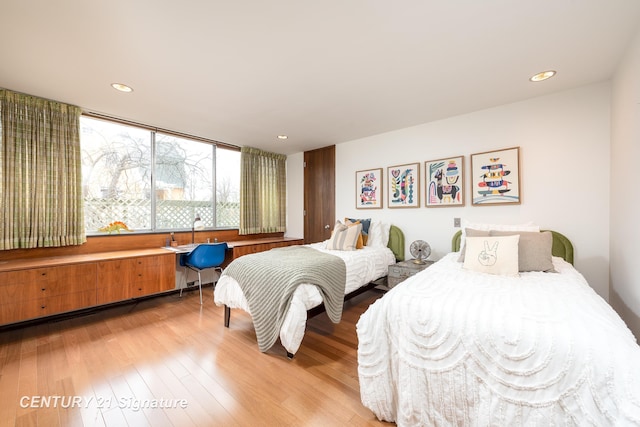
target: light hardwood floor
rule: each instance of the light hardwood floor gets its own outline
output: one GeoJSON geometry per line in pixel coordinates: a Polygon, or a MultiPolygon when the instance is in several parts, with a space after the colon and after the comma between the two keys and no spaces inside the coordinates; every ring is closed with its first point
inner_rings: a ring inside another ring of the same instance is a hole
{"type": "Polygon", "coordinates": [[[360,401],[357,371],[357,342],[355,323],[368,306],[382,295],[377,290],[370,291],[346,303],[342,322],[334,326],[324,313],[309,320],[302,346],[293,360],[289,360],[279,342],[267,353],[259,353],[250,317],[240,310],[232,310],[230,329],[223,327],[223,308],[214,305],[210,287],[205,289],[205,304],[200,306],[197,292],[186,292],[181,299],[174,294],[116,307],[83,316],[0,332],[0,426],[7,426],[296,426],[379,426],[392,424],[380,422],[360,401]],[[136,405],[156,406],[136,410],[136,405]]]}

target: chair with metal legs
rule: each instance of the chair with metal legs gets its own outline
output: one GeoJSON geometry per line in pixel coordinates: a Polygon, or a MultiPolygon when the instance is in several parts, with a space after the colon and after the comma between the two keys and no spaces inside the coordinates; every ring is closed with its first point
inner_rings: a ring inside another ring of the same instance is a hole
{"type": "MultiPolygon", "coordinates": [[[[201,271],[205,269],[209,269],[213,268],[218,270],[222,273],[223,270],[221,266],[225,259],[226,252],[228,248],[227,243],[206,243],[200,244],[189,253],[181,255],[180,259],[180,263],[185,269],[185,279],[186,277],[186,268],[190,269],[198,273],[198,281],[200,296],[200,304],[203,304],[202,293],[202,286],[201,271]]],[[[180,291],[180,297],[182,294],[182,287],[180,291]]]]}

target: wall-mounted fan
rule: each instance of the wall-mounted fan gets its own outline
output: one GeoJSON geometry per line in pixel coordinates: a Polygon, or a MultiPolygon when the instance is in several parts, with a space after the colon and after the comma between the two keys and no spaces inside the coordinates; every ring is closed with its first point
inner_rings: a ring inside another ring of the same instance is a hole
{"type": "Polygon", "coordinates": [[[426,242],[422,240],[417,240],[412,242],[410,246],[410,253],[414,258],[413,262],[417,264],[424,264],[427,257],[429,257],[431,250],[430,245],[426,242]]]}

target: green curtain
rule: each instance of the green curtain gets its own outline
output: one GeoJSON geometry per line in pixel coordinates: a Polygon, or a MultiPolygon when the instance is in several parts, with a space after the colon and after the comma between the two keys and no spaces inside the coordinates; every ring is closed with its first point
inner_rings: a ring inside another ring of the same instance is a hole
{"type": "Polygon", "coordinates": [[[240,219],[239,235],[263,233],[284,232],[286,228],[286,156],[244,146],[241,150],[240,219]]]}
{"type": "Polygon", "coordinates": [[[81,112],[80,108],[31,96],[0,89],[0,250],[23,248],[52,247],[82,244],[86,241],[83,212],[79,123],[81,112]]]}

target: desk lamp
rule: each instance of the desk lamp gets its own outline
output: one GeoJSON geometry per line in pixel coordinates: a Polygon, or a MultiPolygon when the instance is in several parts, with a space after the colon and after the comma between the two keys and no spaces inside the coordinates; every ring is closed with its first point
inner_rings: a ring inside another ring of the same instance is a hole
{"type": "Polygon", "coordinates": [[[195,242],[195,231],[196,229],[200,230],[204,229],[204,225],[201,220],[200,216],[196,213],[192,226],[192,244],[196,243],[195,242]]]}

